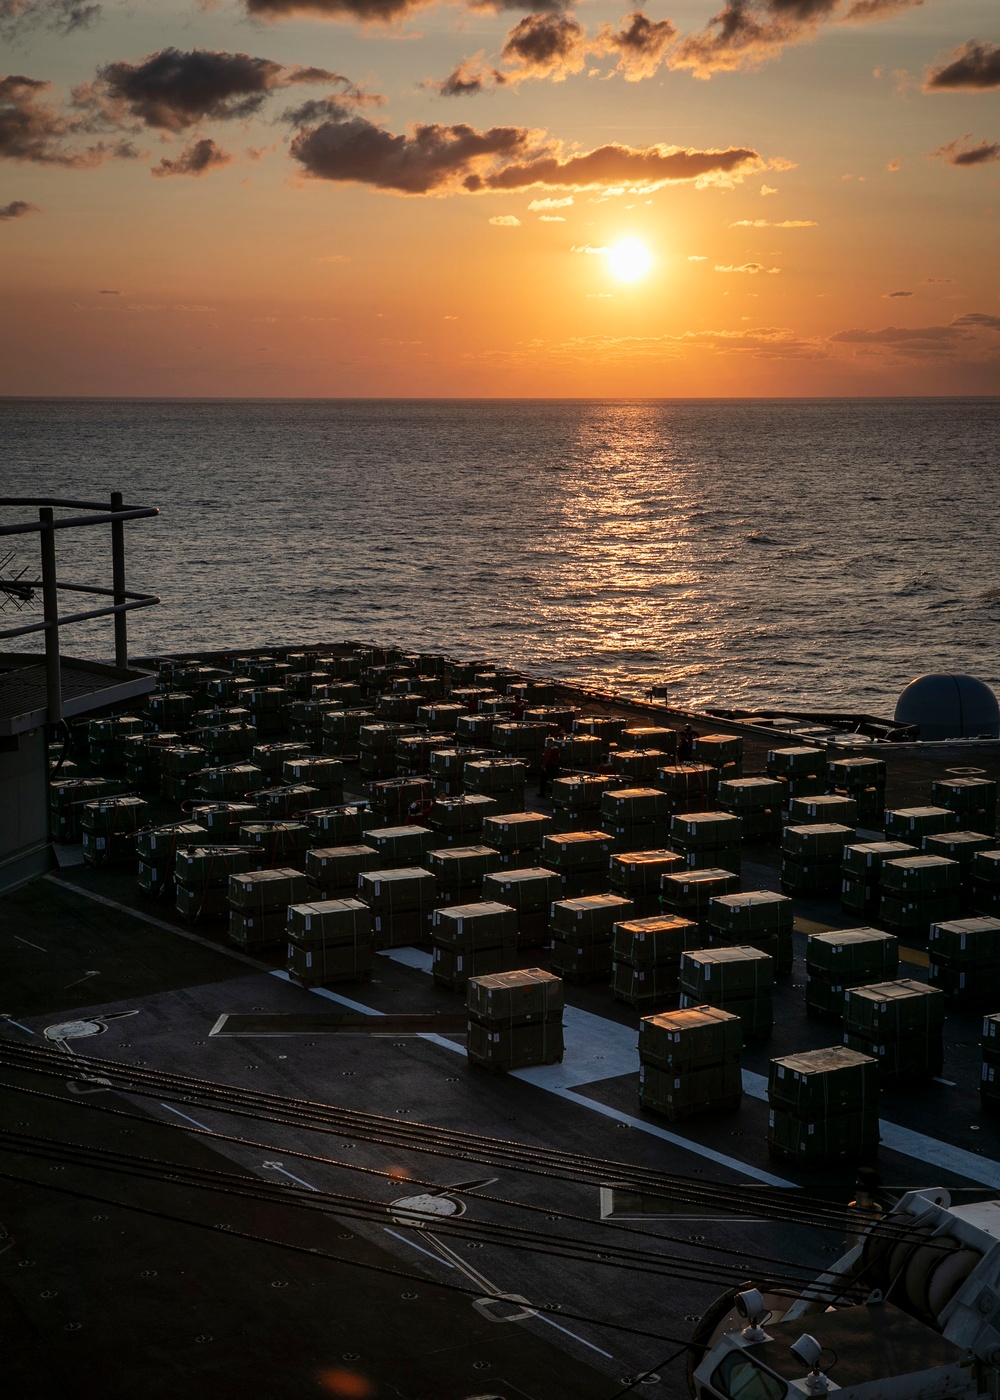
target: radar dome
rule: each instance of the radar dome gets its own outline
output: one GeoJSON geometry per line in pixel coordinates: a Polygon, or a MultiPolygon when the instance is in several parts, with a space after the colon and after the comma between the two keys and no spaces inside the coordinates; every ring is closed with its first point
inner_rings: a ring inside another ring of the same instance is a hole
{"type": "Polygon", "coordinates": [[[917,678],[905,688],[898,699],[894,717],[897,722],[919,726],[920,739],[927,741],[966,737],[1000,737],[1000,707],[993,691],[984,683],[967,674],[933,673],[917,678]]]}

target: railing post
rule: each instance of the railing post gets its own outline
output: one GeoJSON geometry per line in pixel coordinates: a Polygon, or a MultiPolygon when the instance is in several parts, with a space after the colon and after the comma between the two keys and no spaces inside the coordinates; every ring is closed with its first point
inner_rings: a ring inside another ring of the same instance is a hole
{"type": "MultiPolygon", "coordinates": [[[[125,579],[124,524],[123,520],[116,520],[111,522],[112,554],[112,584],[114,592],[114,605],[119,605],[125,602],[125,579]]],[[[124,669],[128,664],[127,625],[127,614],[123,612],[114,613],[115,665],[124,669]]],[[[123,506],[123,497],[121,492],[112,492],[110,499],[112,511],[120,511],[123,506]]]]}
{"type": "Polygon", "coordinates": [[[44,619],[45,623],[45,647],[47,694],[47,720],[51,725],[62,721],[61,672],[60,663],[59,624],[54,522],[54,512],[49,506],[39,509],[42,582],[44,619]]]}

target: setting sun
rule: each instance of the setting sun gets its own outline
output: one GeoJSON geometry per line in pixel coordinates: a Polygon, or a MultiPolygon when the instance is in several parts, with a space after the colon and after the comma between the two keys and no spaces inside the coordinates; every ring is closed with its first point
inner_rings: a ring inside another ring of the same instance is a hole
{"type": "Polygon", "coordinates": [[[653,260],[651,255],[643,243],[633,238],[625,238],[614,245],[608,250],[607,259],[609,268],[613,275],[620,280],[631,282],[643,277],[651,268],[653,260]]]}

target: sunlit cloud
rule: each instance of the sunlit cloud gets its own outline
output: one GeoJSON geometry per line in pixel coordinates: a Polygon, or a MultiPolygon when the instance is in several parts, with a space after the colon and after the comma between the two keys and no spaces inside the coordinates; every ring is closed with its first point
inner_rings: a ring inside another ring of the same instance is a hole
{"type": "Polygon", "coordinates": [[[771,274],[779,274],[781,269],[776,267],[768,268],[757,262],[748,262],[741,265],[715,265],[715,271],[720,273],[757,275],[762,273],[771,274]]]}
{"type": "Polygon", "coordinates": [[[923,87],[926,92],[964,90],[981,91],[1000,87],[1000,45],[971,40],[952,52],[948,62],[926,72],[923,87]]]}
{"type": "Polygon", "coordinates": [[[729,227],[745,227],[791,229],[810,228],[819,226],[816,220],[789,220],[774,222],[764,219],[745,219],[732,222],[729,227]]]}
{"type": "Polygon", "coordinates": [[[570,207],[575,203],[573,195],[555,198],[551,197],[536,198],[530,201],[528,209],[535,212],[570,207]]]}
{"type": "Polygon", "coordinates": [[[508,214],[509,215],[497,215],[490,218],[488,222],[493,226],[506,227],[521,227],[521,221],[517,216],[508,214]]]}

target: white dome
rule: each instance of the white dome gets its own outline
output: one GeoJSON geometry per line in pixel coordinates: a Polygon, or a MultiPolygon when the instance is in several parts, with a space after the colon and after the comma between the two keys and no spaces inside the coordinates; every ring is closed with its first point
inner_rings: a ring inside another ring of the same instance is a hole
{"type": "Polygon", "coordinates": [[[1000,706],[994,693],[989,686],[969,675],[954,673],[931,673],[914,680],[902,692],[897,702],[894,716],[897,722],[918,725],[922,741],[964,737],[1000,737],[1000,706]]]}

